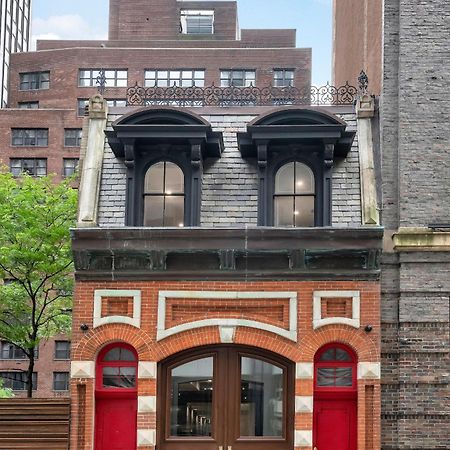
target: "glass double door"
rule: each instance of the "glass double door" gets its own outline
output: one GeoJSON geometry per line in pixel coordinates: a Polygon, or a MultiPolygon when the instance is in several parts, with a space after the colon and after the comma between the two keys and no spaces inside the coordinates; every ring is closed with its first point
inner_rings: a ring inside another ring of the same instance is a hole
{"type": "Polygon", "coordinates": [[[293,401],[287,401],[293,398],[293,370],[289,362],[273,354],[263,353],[247,348],[235,346],[221,346],[183,354],[164,362],[161,367],[160,380],[162,404],[160,422],[159,448],[166,450],[263,450],[285,450],[293,448],[293,401]]]}

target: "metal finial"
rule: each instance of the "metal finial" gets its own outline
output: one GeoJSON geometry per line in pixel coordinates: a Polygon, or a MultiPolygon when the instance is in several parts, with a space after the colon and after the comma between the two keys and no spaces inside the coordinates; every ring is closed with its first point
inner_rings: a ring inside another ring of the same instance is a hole
{"type": "Polygon", "coordinates": [[[365,71],[363,70],[362,69],[358,78],[359,87],[359,91],[364,94],[367,94],[368,90],[369,80],[367,75],[365,71]]]}
{"type": "Polygon", "coordinates": [[[98,86],[98,90],[99,94],[103,96],[106,88],[106,76],[105,71],[104,69],[100,69],[99,72],[99,74],[96,79],[96,83],[98,86]]]}

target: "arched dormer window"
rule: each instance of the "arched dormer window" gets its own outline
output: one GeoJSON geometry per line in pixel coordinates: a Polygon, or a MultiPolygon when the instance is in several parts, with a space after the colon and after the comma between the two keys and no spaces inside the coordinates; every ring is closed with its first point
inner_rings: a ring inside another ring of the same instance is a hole
{"type": "Polygon", "coordinates": [[[157,227],[183,227],[185,220],[184,214],[185,210],[185,197],[184,174],[181,168],[175,163],[168,161],[160,161],[150,166],[146,173],[144,181],[144,226],[157,227]]]}
{"type": "Polygon", "coordinates": [[[117,158],[122,160],[127,169],[126,215],[125,225],[132,226],[167,227],[200,226],[200,207],[203,170],[203,160],[208,157],[220,157],[223,150],[223,142],[222,133],[212,131],[211,125],[205,119],[189,111],[167,107],[151,106],[124,116],[112,124],[113,130],[106,132],[111,149],[117,158]]]}
{"type": "Polygon", "coordinates": [[[257,118],[247,125],[247,133],[238,133],[239,148],[243,157],[257,157],[259,178],[258,225],[263,226],[285,226],[290,227],[331,226],[332,171],[335,159],[346,157],[351,148],[355,132],[347,130],[347,124],[336,116],[320,109],[293,107],[283,107],[272,111],[257,118]],[[296,183],[305,183],[303,186],[296,183]]]}
{"type": "Polygon", "coordinates": [[[315,179],[314,174],[310,167],[303,163],[296,161],[283,164],[277,171],[275,177],[275,183],[273,200],[274,202],[274,225],[280,227],[309,227],[314,226],[315,198],[315,179]]]}

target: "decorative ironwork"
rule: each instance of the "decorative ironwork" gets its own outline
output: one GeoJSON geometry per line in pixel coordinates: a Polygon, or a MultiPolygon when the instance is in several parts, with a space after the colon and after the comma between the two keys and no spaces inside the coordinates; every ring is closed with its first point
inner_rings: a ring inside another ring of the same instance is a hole
{"type": "Polygon", "coordinates": [[[353,105],[358,94],[358,89],[347,82],[344,86],[336,87],[329,84],[320,87],[312,86],[304,88],[288,87],[279,87],[269,86],[261,88],[255,86],[243,87],[219,87],[214,85],[207,87],[179,87],[175,86],[169,87],[142,87],[137,84],[127,89],[127,106],[143,106],[154,105],[198,107],[207,106],[227,107],[232,106],[261,106],[294,105],[353,105]]]}
{"type": "Polygon", "coordinates": [[[98,86],[98,90],[99,94],[103,96],[105,92],[106,86],[106,76],[105,71],[104,69],[100,69],[99,74],[96,79],[96,85],[98,86]]]}
{"type": "Polygon", "coordinates": [[[363,70],[362,69],[358,78],[359,88],[360,93],[362,94],[366,94],[368,93],[368,89],[369,81],[368,77],[365,71],[363,70]]]}

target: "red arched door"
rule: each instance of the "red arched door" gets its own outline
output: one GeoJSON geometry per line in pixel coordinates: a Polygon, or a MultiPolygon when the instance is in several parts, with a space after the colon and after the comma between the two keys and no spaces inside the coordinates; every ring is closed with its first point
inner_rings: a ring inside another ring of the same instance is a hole
{"type": "Polygon", "coordinates": [[[182,353],[160,364],[159,381],[159,393],[161,400],[158,435],[158,450],[293,450],[293,364],[278,355],[250,348],[238,346],[215,346],[182,353]]]}
{"type": "Polygon", "coordinates": [[[357,450],[357,392],[356,357],[353,351],[341,344],[329,344],[320,349],[315,356],[314,383],[314,406],[313,444],[316,450],[357,450]]]}
{"type": "Polygon", "coordinates": [[[98,356],[96,373],[95,440],[95,450],[135,450],[137,437],[137,375],[138,359],[135,350],[130,346],[120,343],[115,343],[105,347],[98,356]]]}

